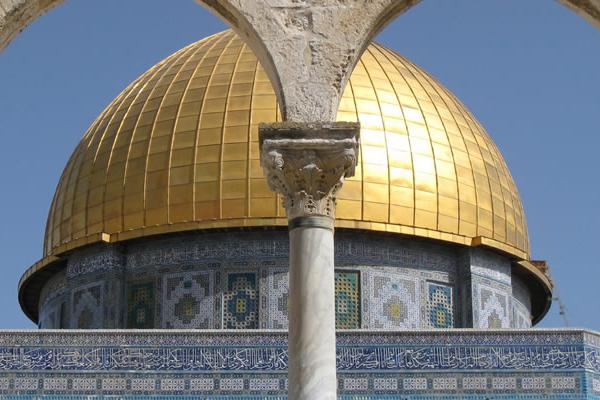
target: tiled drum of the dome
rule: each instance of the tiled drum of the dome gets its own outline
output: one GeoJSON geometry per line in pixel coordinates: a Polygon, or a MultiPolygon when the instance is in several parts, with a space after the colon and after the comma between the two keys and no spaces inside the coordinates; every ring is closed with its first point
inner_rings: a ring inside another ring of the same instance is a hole
{"type": "MultiPolygon", "coordinates": [[[[258,325],[262,329],[287,329],[288,285],[286,235],[284,231],[245,231],[241,232],[191,234],[175,238],[147,239],[127,245],[107,246],[94,246],[71,254],[66,273],[52,278],[42,290],[40,306],[41,326],[48,328],[77,326],[77,303],[72,301],[74,293],[90,284],[104,284],[102,308],[105,328],[122,328],[132,313],[128,309],[137,307],[131,303],[135,296],[130,296],[128,305],[126,287],[147,282],[156,283],[152,300],[143,300],[149,315],[154,315],[153,327],[171,328],[220,329],[225,309],[220,300],[235,297],[234,290],[228,291],[228,275],[246,272],[257,277],[254,286],[258,325]],[[60,318],[68,322],[61,325],[60,318]],[[60,310],[64,302],[66,310],[60,310]]],[[[454,313],[454,326],[466,326],[467,301],[471,303],[475,327],[481,322],[488,328],[488,318],[479,318],[487,312],[481,294],[493,289],[509,300],[508,314],[502,311],[502,322],[508,317],[509,327],[526,327],[531,325],[531,300],[528,287],[523,284],[510,290],[510,265],[505,258],[488,251],[475,252],[464,249],[469,256],[465,258],[446,244],[408,241],[395,237],[338,230],[335,248],[337,273],[358,273],[359,277],[346,287],[341,287],[344,298],[340,308],[344,312],[338,316],[338,326],[385,330],[434,327],[428,313],[432,307],[446,303],[438,296],[430,297],[429,283],[445,285],[453,290],[451,300],[459,303],[447,305],[454,313]],[[463,290],[455,285],[468,281],[474,298],[453,298],[463,290]],[[355,287],[358,282],[358,293],[346,289],[355,287]]],[[[240,303],[233,312],[243,309],[244,304],[240,303]]]]}

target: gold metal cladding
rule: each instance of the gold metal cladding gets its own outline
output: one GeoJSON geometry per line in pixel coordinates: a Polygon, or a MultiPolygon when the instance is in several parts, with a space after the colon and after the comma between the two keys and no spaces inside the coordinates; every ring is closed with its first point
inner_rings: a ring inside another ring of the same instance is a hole
{"type": "MultiPolygon", "coordinates": [[[[184,230],[231,227],[286,225],[285,214],[280,197],[269,190],[260,165],[258,139],[258,123],[280,121],[276,98],[268,78],[252,52],[232,31],[225,31],[190,45],[156,65],[126,88],[100,115],[87,131],[66,166],[52,202],[46,230],[44,255],[56,255],[103,238],[115,242],[132,238],[184,230]]],[[[481,237],[481,243],[523,259],[529,259],[529,244],[522,206],[515,184],[500,153],[490,137],[464,106],[446,89],[414,64],[382,46],[371,44],[359,61],[345,90],[338,110],[338,120],[361,122],[360,154],[355,176],[347,179],[337,195],[336,227],[394,232],[471,245],[474,238],[481,237]]]]}
{"type": "Polygon", "coordinates": [[[331,218],[324,216],[311,216],[307,217],[300,217],[289,220],[288,228],[290,231],[294,229],[301,228],[318,228],[325,229],[333,231],[334,229],[333,221],[331,218]]]}

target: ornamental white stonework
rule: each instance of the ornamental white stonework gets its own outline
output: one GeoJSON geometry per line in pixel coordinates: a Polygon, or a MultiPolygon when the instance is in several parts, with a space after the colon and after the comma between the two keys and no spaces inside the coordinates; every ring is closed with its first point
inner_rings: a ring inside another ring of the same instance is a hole
{"type": "Polygon", "coordinates": [[[335,195],[342,185],[345,177],[353,176],[357,162],[359,138],[359,125],[354,123],[311,124],[277,123],[273,124],[261,124],[260,129],[261,161],[270,188],[283,195],[285,208],[289,220],[305,216],[323,216],[335,218],[335,195]]]}

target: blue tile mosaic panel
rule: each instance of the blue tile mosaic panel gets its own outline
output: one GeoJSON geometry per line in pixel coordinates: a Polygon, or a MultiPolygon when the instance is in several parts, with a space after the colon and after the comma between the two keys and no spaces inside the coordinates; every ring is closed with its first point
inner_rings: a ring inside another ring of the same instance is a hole
{"type": "MultiPolygon", "coordinates": [[[[46,302],[42,313],[40,314],[39,327],[43,329],[58,329],[61,325],[65,318],[63,312],[67,311],[65,306],[66,302],[65,296],[55,296],[54,298],[46,302]]],[[[64,325],[62,326],[66,328],[68,326],[64,325]]]]}
{"type": "Polygon", "coordinates": [[[360,310],[361,299],[360,292],[360,274],[356,271],[335,271],[335,298],[336,320],[336,329],[359,329],[361,321],[360,310]]]}
{"type": "Polygon", "coordinates": [[[454,327],[454,322],[453,291],[451,286],[445,285],[439,283],[427,282],[427,288],[428,300],[427,307],[428,323],[430,328],[450,328],[454,327]]]}
{"type": "Polygon", "coordinates": [[[155,302],[155,292],[154,281],[149,282],[139,283],[133,283],[129,284],[127,294],[127,327],[137,329],[149,329],[154,328],[155,302]]]}
{"type": "MultiPolygon", "coordinates": [[[[151,331],[143,331],[0,332],[0,398],[31,399],[69,399],[105,396],[126,399],[155,397],[167,399],[285,399],[287,391],[287,334],[283,332],[205,332],[201,335],[187,331],[151,331]]],[[[596,400],[600,395],[600,335],[579,330],[451,331],[404,331],[392,333],[377,331],[339,332],[337,340],[338,383],[340,399],[455,400],[596,400]]]]}
{"type": "Polygon", "coordinates": [[[236,273],[227,273],[226,288],[223,298],[223,320],[225,329],[258,329],[259,325],[258,312],[258,307],[259,299],[258,295],[257,274],[254,272],[240,272],[236,273]]]}
{"type": "Polygon", "coordinates": [[[510,327],[509,300],[505,292],[494,289],[480,284],[476,291],[480,303],[479,316],[476,327],[484,329],[491,329],[506,328],[510,327]]]}
{"type": "Polygon", "coordinates": [[[420,327],[420,306],[421,302],[420,293],[420,278],[400,273],[396,271],[369,271],[367,275],[368,279],[368,287],[369,305],[370,309],[368,315],[370,328],[378,329],[411,328],[415,329],[420,327]]]}
{"type": "Polygon", "coordinates": [[[72,298],[72,313],[71,320],[73,324],[72,328],[79,329],[90,329],[94,328],[98,329],[103,327],[103,283],[94,283],[76,289],[73,293],[72,298]]]}
{"type": "Polygon", "coordinates": [[[178,328],[183,329],[187,328],[202,329],[208,329],[215,328],[214,319],[215,314],[214,305],[214,273],[211,271],[186,271],[176,273],[166,274],[163,280],[163,289],[162,294],[163,300],[161,304],[162,310],[162,326],[169,329],[178,328]]]}
{"type": "Polygon", "coordinates": [[[274,329],[288,329],[288,304],[289,284],[288,273],[287,269],[276,269],[268,269],[266,281],[267,283],[267,293],[265,293],[267,301],[265,302],[266,309],[261,310],[266,314],[264,317],[266,324],[265,328],[274,329]]]}

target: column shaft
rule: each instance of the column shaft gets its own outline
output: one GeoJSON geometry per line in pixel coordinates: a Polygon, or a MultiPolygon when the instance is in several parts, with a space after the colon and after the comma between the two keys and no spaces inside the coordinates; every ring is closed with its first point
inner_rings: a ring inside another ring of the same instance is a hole
{"type": "MultiPolygon", "coordinates": [[[[336,375],[334,268],[334,241],[333,230],[316,227],[299,227],[290,230],[289,319],[289,399],[297,400],[336,399],[336,375]]],[[[330,220],[332,226],[334,221],[330,220]]]]}
{"type": "Polygon", "coordinates": [[[261,151],[261,162],[270,188],[282,194],[290,228],[289,328],[288,399],[293,400],[335,400],[337,387],[336,368],[334,240],[333,231],[335,215],[335,194],[343,184],[344,178],[354,174],[358,151],[359,125],[355,123],[320,123],[308,124],[285,122],[272,124],[262,124],[259,128],[259,140],[261,151]]]}

